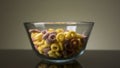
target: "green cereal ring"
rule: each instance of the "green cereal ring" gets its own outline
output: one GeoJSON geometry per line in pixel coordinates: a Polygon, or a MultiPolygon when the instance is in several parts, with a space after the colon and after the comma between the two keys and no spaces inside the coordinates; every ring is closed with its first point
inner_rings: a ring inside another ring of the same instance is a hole
{"type": "Polygon", "coordinates": [[[51,45],[51,50],[54,51],[59,51],[60,49],[58,44],[54,43],[52,44],[51,45]]]}
{"type": "Polygon", "coordinates": [[[58,33],[56,36],[57,41],[59,42],[60,41],[64,41],[65,37],[64,33],[58,33]]]}

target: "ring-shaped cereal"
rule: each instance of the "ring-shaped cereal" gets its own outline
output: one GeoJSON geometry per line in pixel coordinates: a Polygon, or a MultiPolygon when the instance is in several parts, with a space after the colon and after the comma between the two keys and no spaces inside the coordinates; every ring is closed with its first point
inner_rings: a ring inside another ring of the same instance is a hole
{"type": "Polygon", "coordinates": [[[49,33],[56,31],[54,29],[50,28],[48,30],[49,33]]]}
{"type": "Polygon", "coordinates": [[[46,34],[47,32],[47,30],[42,30],[41,32],[42,34],[46,34]]]}
{"type": "Polygon", "coordinates": [[[71,37],[76,37],[77,35],[75,31],[71,31],[69,32],[71,37]]]}
{"type": "Polygon", "coordinates": [[[40,41],[33,41],[33,44],[39,46],[43,45],[44,44],[44,40],[40,41]]]}
{"type": "Polygon", "coordinates": [[[63,51],[63,44],[60,42],[58,42],[59,46],[61,51],[63,51]]]}
{"type": "Polygon", "coordinates": [[[43,49],[42,51],[43,47],[42,48],[41,46],[37,48],[38,52],[41,54],[43,54],[43,49]]]}
{"type": "Polygon", "coordinates": [[[60,57],[62,55],[58,52],[55,52],[56,56],[60,57]]]}
{"type": "Polygon", "coordinates": [[[76,38],[74,38],[70,40],[70,46],[74,47],[72,48],[76,48],[80,45],[80,41],[76,38]]]}
{"type": "Polygon", "coordinates": [[[59,51],[60,49],[58,44],[54,43],[52,44],[51,45],[51,50],[54,51],[59,51]]]}
{"type": "Polygon", "coordinates": [[[77,33],[76,35],[78,35],[75,37],[82,39],[83,38],[82,35],[77,33]]]}
{"type": "Polygon", "coordinates": [[[49,34],[48,38],[50,42],[54,42],[56,39],[56,35],[54,34],[49,34]]]}
{"type": "Polygon", "coordinates": [[[35,40],[41,41],[42,39],[43,34],[41,33],[36,34],[33,38],[35,40]]]}
{"type": "Polygon", "coordinates": [[[70,32],[65,32],[65,37],[66,39],[70,39],[71,37],[70,32]]]}
{"type": "Polygon", "coordinates": [[[45,40],[44,43],[45,46],[50,47],[50,43],[49,45],[47,40],[45,40]]]}
{"type": "Polygon", "coordinates": [[[58,33],[56,36],[57,41],[62,41],[60,42],[64,41],[65,37],[64,33],[58,33]]]}
{"type": "Polygon", "coordinates": [[[45,40],[48,38],[49,34],[50,33],[45,33],[42,38],[45,40]]]}
{"type": "Polygon", "coordinates": [[[57,57],[54,51],[50,50],[49,52],[48,50],[48,56],[53,58],[57,58],[57,57]]]}
{"type": "Polygon", "coordinates": [[[56,29],[56,31],[57,33],[64,32],[64,30],[59,28],[60,29],[56,29]]]}

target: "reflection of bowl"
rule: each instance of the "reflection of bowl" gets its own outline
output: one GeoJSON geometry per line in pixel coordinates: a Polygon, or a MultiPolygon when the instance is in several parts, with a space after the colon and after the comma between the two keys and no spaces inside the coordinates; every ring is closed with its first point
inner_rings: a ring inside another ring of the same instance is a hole
{"type": "Polygon", "coordinates": [[[70,63],[51,63],[49,62],[41,61],[37,64],[36,68],[83,68],[81,64],[77,61],[74,61],[70,63]]]}
{"type": "Polygon", "coordinates": [[[24,23],[25,27],[29,37],[33,50],[37,53],[39,57],[45,60],[53,62],[66,62],[72,60],[73,60],[77,57],[83,54],[84,50],[85,50],[88,39],[91,31],[94,24],[93,22],[45,22],[31,23],[27,22],[29,23],[24,23]]]}

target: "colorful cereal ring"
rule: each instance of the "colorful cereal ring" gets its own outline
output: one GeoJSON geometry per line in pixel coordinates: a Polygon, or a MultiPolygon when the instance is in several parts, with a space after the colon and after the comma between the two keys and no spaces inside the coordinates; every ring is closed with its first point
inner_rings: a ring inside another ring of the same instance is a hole
{"type": "Polygon", "coordinates": [[[45,40],[48,38],[49,34],[50,33],[45,33],[47,34],[44,34],[42,38],[45,40]]]}
{"type": "Polygon", "coordinates": [[[64,32],[64,30],[59,28],[60,29],[56,29],[56,31],[57,33],[64,32]]]}
{"type": "Polygon", "coordinates": [[[54,34],[49,34],[48,38],[49,42],[54,42],[56,39],[56,35],[54,34]]]}
{"type": "Polygon", "coordinates": [[[77,36],[75,31],[71,31],[69,32],[71,37],[76,37],[77,36]]]}
{"type": "Polygon", "coordinates": [[[49,57],[56,58],[57,58],[57,57],[54,51],[50,50],[48,53],[49,57]]]}
{"type": "Polygon", "coordinates": [[[51,45],[51,50],[54,51],[59,51],[60,49],[58,44],[54,43],[52,44],[51,45]]]}
{"type": "Polygon", "coordinates": [[[74,38],[70,40],[70,44],[73,48],[77,48],[80,44],[80,41],[78,39],[74,38]]]}
{"type": "Polygon", "coordinates": [[[61,42],[64,41],[65,38],[64,33],[58,33],[56,36],[56,38],[58,42],[61,41],[61,42]]]}

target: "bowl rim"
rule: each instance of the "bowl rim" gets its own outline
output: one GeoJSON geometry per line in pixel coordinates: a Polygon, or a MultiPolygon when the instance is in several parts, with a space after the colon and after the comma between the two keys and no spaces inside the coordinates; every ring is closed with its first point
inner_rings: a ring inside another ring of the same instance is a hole
{"type": "Polygon", "coordinates": [[[44,22],[40,21],[42,22],[24,22],[24,25],[31,24],[39,23],[40,24],[89,24],[94,25],[96,23],[94,22],[81,21],[77,22],[78,21],[71,21],[59,22],[55,21],[57,22],[50,22],[48,21],[44,22]]]}

